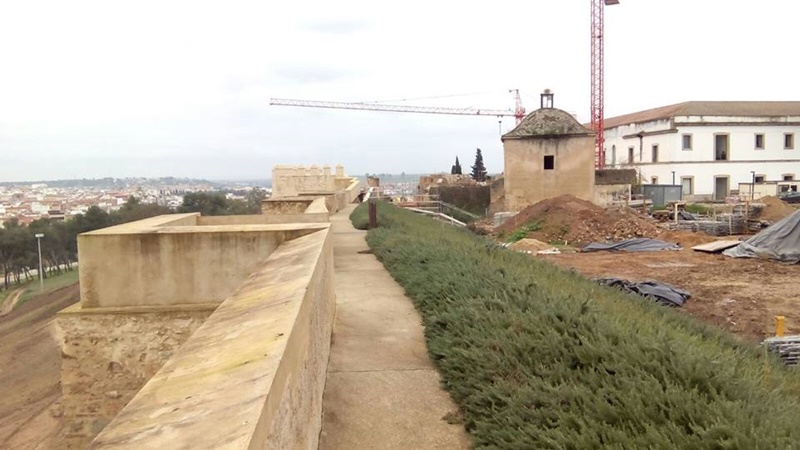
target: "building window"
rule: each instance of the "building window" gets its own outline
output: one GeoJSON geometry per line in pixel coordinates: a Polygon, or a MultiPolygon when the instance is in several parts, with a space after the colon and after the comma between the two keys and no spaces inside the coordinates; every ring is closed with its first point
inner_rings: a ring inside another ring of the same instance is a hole
{"type": "Polygon", "coordinates": [[[612,145],[611,158],[611,165],[614,166],[616,165],[616,146],[614,145],[612,145]]]}
{"type": "Polygon", "coordinates": [[[681,177],[682,194],[685,195],[693,195],[693,177],[681,177]]]}
{"type": "Polygon", "coordinates": [[[766,178],[765,175],[755,175],[755,178],[754,176],[755,183],[764,183],[766,178]]]}
{"type": "Polygon", "coordinates": [[[656,143],[655,145],[652,145],[652,162],[654,163],[658,162],[658,153],[659,147],[656,143]]]}
{"type": "Polygon", "coordinates": [[[763,134],[755,134],[755,149],[758,150],[763,150],[765,147],[765,135],[763,134]]]}
{"type": "Polygon", "coordinates": [[[656,185],[658,184],[658,177],[656,176],[652,176],[651,179],[651,184],[656,185]]]}
{"type": "Polygon", "coordinates": [[[687,151],[692,150],[692,135],[690,134],[685,134],[683,135],[682,136],[682,150],[687,151]]]}
{"type": "Polygon", "coordinates": [[[787,149],[794,149],[794,134],[792,133],[785,133],[784,136],[784,148],[787,149]]]}
{"type": "Polygon", "coordinates": [[[782,176],[783,180],[784,181],[794,181],[795,177],[794,174],[785,174],[782,176]]]}
{"type": "Polygon", "coordinates": [[[715,160],[720,161],[729,159],[728,151],[729,147],[729,134],[716,134],[715,137],[715,149],[714,147],[715,155],[715,160]]]}
{"type": "Polygon", "coordinates": [[[633,164],[634,162],[634,147],[629,147],[628,150],[628,164],[633,164]]]}
{"type": "Polygon", "coordinates": [[[555,156],[553,155],[545,155],[544,158],[544,170],[554,170],[555,160],[555,156]]]}

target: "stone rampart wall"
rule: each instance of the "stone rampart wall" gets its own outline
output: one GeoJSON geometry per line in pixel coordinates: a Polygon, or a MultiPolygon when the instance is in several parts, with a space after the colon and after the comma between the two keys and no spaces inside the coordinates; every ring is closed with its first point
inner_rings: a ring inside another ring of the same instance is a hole
{"type": "Polygon", "coordinates": [[[161,311],[151,308],[142,309],[130,308],[96,309],[90,314],[81,314],[80,305],[76,304],[59,313],[57,323],[63,338],[61,379],[65,448],[86,448],[92,438],[102,430],[209,316],[216,305],[203,305],[187,307],[182,310],[161,311]]]}
{"type": "Polygon", "coordinates": [[[213,313],[93,442],[91,448],[106,449],[174,448],[215,449],[287,448],[316,450],[321,423],[321,403],[330,348],[330,338],[335,302],[332,279],[333,263],[329,228],[283,243],[247,281],[213,313]]]}

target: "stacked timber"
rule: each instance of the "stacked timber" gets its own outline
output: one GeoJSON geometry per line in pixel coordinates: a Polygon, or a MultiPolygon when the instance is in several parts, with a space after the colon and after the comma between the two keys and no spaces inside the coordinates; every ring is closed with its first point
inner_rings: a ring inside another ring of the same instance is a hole
{"type": "Polygon", "coordinates": [[[772,337],[765,340],[764,344],[770,352],[775,354],[788,366],[796,366],[800,360],[800,336],[792,336],[772,337]]]}
{"type": "Polygon", "coordinates": [[[674,231],[678,230],[683,231],[702,232],[714,236],[722,236],[729,235],[744,234],[746,226],[744,216],[730,216],[724,218],[718,215],[718,220],[698,220],[671,222],[667,224],[667,228],[674,231]]]}

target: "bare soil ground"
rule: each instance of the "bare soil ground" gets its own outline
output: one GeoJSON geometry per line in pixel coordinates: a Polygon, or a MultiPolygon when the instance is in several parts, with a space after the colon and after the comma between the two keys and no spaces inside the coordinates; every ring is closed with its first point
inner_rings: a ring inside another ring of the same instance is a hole
{"type": "Polygon", "coordinates": [[[59,435],[61,430],[60,411],[61,390],[60,385],[60,342],[54,322],[56,312],[79,300],[78,283],[30,299],[0,319],[0,449],[50,449],[59,448],[59,435]]]}
{"type": "MultiPolygon", "coordinates": [[[[588,277],[617,277],[632,280],[654,280],[667,283],[690,292],[692,296],[682,310],[707,322],[715,324],[747,340],[759,341],[775,332],[775,315],[786,316],[788,334],[800,334],[800,291],[797,284],[800,279],[800,265],[788,265],[772,261],[749,259],[734,259],[718,254],[707,254],[685,248],[679,251],[632,253],[610,252],[582,253],[565,253],[557,255],[543,255],[537,256],[566,268],[572,268],[588,277]]],[[[695,240],[709,242],[716,239],[698,234],[695,240]]],[[[695,245],[703,242],[689,242],[685,238],[681,245],[695,245]]],[[[692,233],[686,233],[687,238],[692,238],[692,233]]]]}
{"type": "MultiPolygon", "coordinates": [[[[472,224],[471,229],[480,234],[489,234],[503,242],[513,233],[523,229],[526,237],[552,244],[567,244],[576,248],[592,242],[611,242],[634,237],[649,237],[680,244],[684,249],[680,251],[637,253],[570,253],[537,256],[561,266],[574,269],[589,277],[617,277],[635,281],[652,280],[664,282],[689,291],[693,296],[683,309],[687,313],[720,326],[748,340],[760,340],[774,333],[776,315],[786,316],[788,333],[800,335],[800,291],[797,287],[800,280],[800,265],[788,265],[768,260],[734,259],[720,255],[695,252],[690,247],[722,239],[728,240],[736,237],[714,237],[701,233],[667,231],[646,215],[627,209],[605,209],[565,194],[530,206],[499,227],[493,227],[489,220],[472,224]]],[[[759,218],[771,222],[779,220],[798,210],[775,197],[766,197],[760,200],[764,206],[759,208],[759,218]]]]}

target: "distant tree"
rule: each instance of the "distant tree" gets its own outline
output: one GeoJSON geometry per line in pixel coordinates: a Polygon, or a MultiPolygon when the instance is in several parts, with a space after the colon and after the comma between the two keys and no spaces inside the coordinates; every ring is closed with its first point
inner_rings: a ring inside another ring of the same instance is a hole
{"type": "Polygon", "coordinates": [[[484,164],[481,149],[477,148],[476,152],[475,161],[473,166],[471,166],[472,169],[471,176],[474,180],[479,181],[485,181],[487,172],[486,168],[484,164]]]}
{"type": "Polygon", "coordinates": [[[245,202],[246,204],[246,214],[261,214],[262,210],[262,203],[267,197],[267,193],[265,189],[259,188],[254,188],[247,194],[245,202]]]}
{"type": "Polygon", "coordinates": [[[452,167],[451,170],[451,174],[455,174],[460,175],[462,174],[462,168],[459,161],[458,157],[456,157],[456,159],[455,163],[452,167]]]}
{"type": "Polygon", "coordinates": [[[86,214],[78,214],[73,218],[76,235],[82,233],[108,227],[114,225],[111,217],[108,213],[97,206],[92,206],[87,209],[86,214]]]}
{"type": "Polygon", "coordinates": [[[198,212],[205,216],[227,215],[229,210],[230,204],[224,193],[218,192],[192,192],[184,194],[183,203],[177,210],[182,213],[198,212]]]}
{"type": "Polygon", "coordinates": [[[161,215],[175,213],[168,207],[155,204],[146,203],[142,203],[139,199],[131,195],[118,211],[112,212],[112,222],[119,224],[140,220],[161,215]]]}

